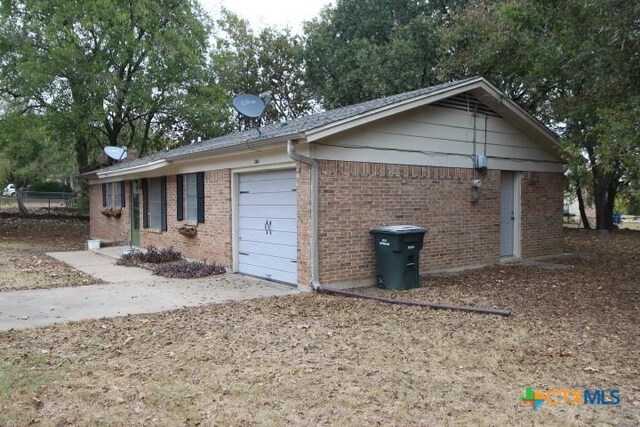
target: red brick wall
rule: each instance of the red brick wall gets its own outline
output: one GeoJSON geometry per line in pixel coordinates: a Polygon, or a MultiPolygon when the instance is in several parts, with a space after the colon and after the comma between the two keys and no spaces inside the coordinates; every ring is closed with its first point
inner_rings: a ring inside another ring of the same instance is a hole
{"type": "MultiPolygon", "coordinates": [[[[470,185],[473,169],[393,165],[331,161],[320,161],[319,227],[320,283],[332,283],[374,278],[375,262],[372,238],[368,232],[372,227],[395,224],[413,224],[428,228],[420,260],[422,271],[497,262],[499,258],[500,200],[500,172],[494,170],[476,174],[482,181],[479,201],[471,202],[470,185]]],[[[183,223],[176,220],[176,176],[167,177],[167,232],[141,229],[141,246],[174,247],[187,257],[231,266],[232,258],[231,175],[229,170],[205,171],[205,224],[198,224],[198,234],[191,238],[180,235],[177,230],[183,223]]],[[[558,254],[561,250],[563,174],[538,172],[535,180],[528,171],[522,174],[522,256],[529,257],[558,254]]],[[[310,284],[310,167],[299,164],[297,168],[298,262],[298,283],[305,285],[310,284]]],[[[101,185],[90,186],[91,236],[105,240],[127,242],[129,238],[129,182],[126,188],[127,206],[118,220],[101,215],[102,204],[101,185]]]]}
{"type": "Polygon", "coordinates": [[[558,254],[562,252],[561,242],[562,240],[563,184],[564,175],[560,173],[547,173],[525,172],[522,175],[521,189],[522,223],[522,256],[527,258],[558,254]]]}
{"type": "MultiPolygon", "coordinates": [[[[473,169],[377,164],[332,161],[320,161],[320,282],[333,283],[373,278],[375,274],[375,257],[372,238],[368,232],[372,227],[396,224],[412,224],[428,228],[420,261],[421,271],[499,262],[500,228],[500,171],[475,172],[482,181],[479,201],[471,202],[470,185],[474,173],[473,169]]],[[[541,174],[537,187],[526,187],[523,180],[523,252],[526,257],[558,253],[562,228],[562,174],[541,174]],[[545,227],[540,227],[541,221],[545,221],[545,227]]]]}
{"type": "Polygon", "coordinates": [[[297,188],[296,190],[297,196],[297,265],[298,283],[304,285],[310,285],[311,281],[310,259],[311,259],[310,249],[311,241],[311,208],[310,167],[304,164],[298,163],[297,170],[297,188]]]}
{"type": "Polygon", "coordinates": [[[103,208],[102,195],[102,188],[101,184],[89,185],[90,210],[90,235],[92,238],[99,239],[110,242],[117,242],[128,243],[130,239],[130,186],[128,181],[125,184],[126,205],[122,210],[121,216],[118,218],[105,216],[101,212],[103,208]]]}
{"type": "Polygon", "coordinates": [[[205,171],[205,222],[197,225],[197,234],[193,237],[187,237],[180,234],[178,230],[183,224],[192,223],[188,221],[177,221],[176,216],[177,209],[176,180],[176,175],[167,177],[167,231],[162,231],[141,228],[140,238],[142,247],[153,245],[157,247],[171,247],[181,252],[185,257],[208,262],[214,262],[230,267],[232,263],[232,252],[231,181],[231,174],[229,170],[205,171]]]}

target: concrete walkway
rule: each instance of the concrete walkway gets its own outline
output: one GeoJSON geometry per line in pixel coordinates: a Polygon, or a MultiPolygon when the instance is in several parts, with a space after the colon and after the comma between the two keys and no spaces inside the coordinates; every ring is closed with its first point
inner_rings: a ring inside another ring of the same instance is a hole
{"type": "Polygon", "coordinates": [[[169,279],[151,275],[150,271],[141,268],[117,266],[112,255],[122,253],[121,249],[110,248],[102,253],[91,251],[50,253],[48,255],[66,263],[72,267],[105,281],[108,284],[8,292],[0,292],[0,330],[27,328],[61,322],[158,312],[185,307],[248,299],[295,294],[299,292],[296,288],[235,274],[227,274],[199,279],[169,279]]]}

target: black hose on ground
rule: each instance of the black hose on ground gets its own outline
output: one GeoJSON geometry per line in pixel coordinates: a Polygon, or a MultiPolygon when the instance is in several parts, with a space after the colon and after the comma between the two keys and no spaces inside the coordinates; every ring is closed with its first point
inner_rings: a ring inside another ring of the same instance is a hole
{"type": "Polygon", "coordinates": [[[347,297],[363,298],[391,304],[426,307],[433,309],[454,310],[482,314],[489,314],[507,317],[511,316],[512,312],[510,309],[498,309],[469,306],[463,306],[408,300],[393,299],[369,295],[365,295],[353,292],[344,291],[331,289],[323,287],[320,287],[315,290],[321,293],[329,294],[347,297]]]}

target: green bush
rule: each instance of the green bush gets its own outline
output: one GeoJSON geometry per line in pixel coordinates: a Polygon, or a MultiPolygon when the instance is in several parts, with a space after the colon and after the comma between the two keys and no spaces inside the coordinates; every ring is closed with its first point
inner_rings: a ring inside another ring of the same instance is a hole
{"type": "Polygon", "coordinates": [[[35,181],[29,186],[28,191],[31,192],[61,192],[72,193],[73,191],[71,187],[68,184],[56,181],[35,181]]]}
{"type": "Polygon", "coordinates": [[[89,203],[90,203],[88,195],[78,195],[75,200],[75,206],[73,206],[77,212],[77,213],[85,215],[89,215],[89,203]]]}

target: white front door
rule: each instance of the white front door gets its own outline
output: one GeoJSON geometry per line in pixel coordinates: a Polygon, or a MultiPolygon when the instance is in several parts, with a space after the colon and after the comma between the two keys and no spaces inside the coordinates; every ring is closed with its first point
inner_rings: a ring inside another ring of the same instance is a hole
{"type": "Polygon", "coordinates": [[[500,257],[506,257],[514,256],[515,218],[514,177],[514,172],[501,171],[501,204],[500,239],[500,257]]]}
{"type": "Polygon", "coordinates": [[[239,176],[238,243],[238,268],[239,272],[293,284],[297,284],[297,221],[296,198],[296,177],[294,169],[243,174],[239,176]]]}

